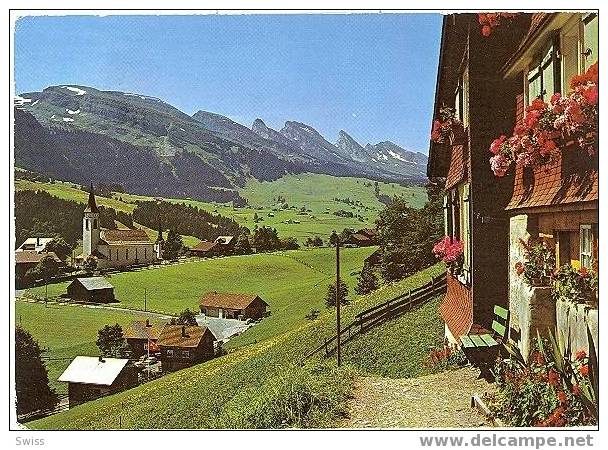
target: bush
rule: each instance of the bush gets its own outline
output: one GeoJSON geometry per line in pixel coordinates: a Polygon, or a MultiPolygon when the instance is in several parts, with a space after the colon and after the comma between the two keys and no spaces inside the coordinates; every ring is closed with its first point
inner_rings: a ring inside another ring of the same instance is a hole
{"type": "Polygon", "coordinates": [[[429,359],[427,363],[430,370],[434,373],[460,368],[467,364],[468,361],[464,353],[461,349],[454,348],[448,345],[444,344],[439,347],[432,350],[429,355],[429,359]]]}
{"type": "Polygon", "coordinates": [[[353,388],[354,374],[351,369],[332,367],[326,364],[318,364],[310,367],[293,367],[281,370],[257,388],[243,391],[239,394],[250,398],[248,404],[237,417],[223,418],[231,423],[224,424],[226,428],[276,429],[281,428],[316,428],[332,426],[336,420],[347,415],[347,401],[353,388]]]}
{"type": "MultiPolygon", "coordinates": [[[[327,307],[336,307],[336,283],[334,282],[328,286],[327,293],[325,299],[325,303],[327,307]]],[[[348,287],[344,281],[340,280],[338,292],[338,296],[340,300],[340,305],[345,305],[349,304],[349,300],[347,297],[349,292],[348,287]]]]}

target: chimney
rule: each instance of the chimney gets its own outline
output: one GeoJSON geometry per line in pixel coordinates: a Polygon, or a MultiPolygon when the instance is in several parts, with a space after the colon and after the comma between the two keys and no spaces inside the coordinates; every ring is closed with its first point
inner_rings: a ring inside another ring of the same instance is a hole
{"type": "Polygon", "coordinates": [[[184,326],[182,326],[182,337],[187,337],[186,332],[186,327],[184,326]]]}
{"type": "Polygon", "coordinates": [[[150,319],[146,319],[146,327],[151,327],[149,320],[150,319]]]}

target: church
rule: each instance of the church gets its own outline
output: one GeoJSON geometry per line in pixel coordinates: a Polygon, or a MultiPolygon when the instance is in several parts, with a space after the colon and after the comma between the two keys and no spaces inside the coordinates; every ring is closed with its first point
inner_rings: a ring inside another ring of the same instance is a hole
{"type": "Polygon", "coordinates": [[[155,244],[152,242],[146,232],[140,229],[101,229],[99,215],[92,184],[87,205],[84,211],[83,224],[83,252],[77,259],[81,265],[90,255],[97,259],[97,269],[116,268],[138,265],[144,265],[154,263],[162,257],[162,248],[163,240],[161,231],[155,244]]]}

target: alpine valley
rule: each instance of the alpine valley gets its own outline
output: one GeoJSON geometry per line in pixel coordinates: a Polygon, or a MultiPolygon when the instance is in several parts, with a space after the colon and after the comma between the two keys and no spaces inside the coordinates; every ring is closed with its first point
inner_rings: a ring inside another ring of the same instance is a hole
{"type": "Polygon", "coordinates": [[[15,98],[15,162],[16,166],[60,179],[85,184],[92,180],[101,183],[118,183],[129,192],[155,196],[186,197],[223,202],[241,200],[237,190],[252,178],[262,181],[273,181],[285,175],[307,172],[340,176],[364,177],[376,180],[415,184],[424,181],[427,157],[423,153],[408,151],[389,141],[362,146],[345,131],[340,131],[335,143],[331,143],[311,126],[295,121],[287,121],[282,129],[275,130],[266,126],[262,119],[256,119],[249,128],[217,113],[199,111],[191,116],[157,98],[131,93],[98,90],[87,86],[50,86],[41,92],[22,93],[15,98]]]}

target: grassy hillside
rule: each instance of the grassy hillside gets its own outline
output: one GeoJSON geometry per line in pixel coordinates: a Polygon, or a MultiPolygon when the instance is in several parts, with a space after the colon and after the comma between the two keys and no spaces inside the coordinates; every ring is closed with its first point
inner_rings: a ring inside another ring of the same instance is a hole
{"type": "MultiPolygon", "coordinates": [[[[333,281],[335,260],[333,248],[314,249],[191,261],[164,267],[114,274],[108,280],[115,286],[115,296],[120,302],[115,305],[122,308],[144,309],[144,288],[147,289],[147,310],[170,314],[175,314],[186,308],[198,310],[199,300],[205,292],[212,291],[244,292],[258,294],[270,304],[271,315],[246,333],[230,342],[231,346],[242,345],[265,339],[288,330],[305,321],[305,316],[312,308],[324,310],[324,298],[328,285],[333,281]]],[[[354,289],[357,272],[362,268],[363,260],[374,251],[374,247],[345,249],[341,254],[341,264],[344,280],[354,289]]],[[[51,297],[63,295],[69,282],[49,285],[48,292],[51,297]]],[[[42,297],[46,289],[42,286],[26,290],[42,297]]]]}
{"type": "MultiPolygon", "coordinates": [[[[123,328],[133,320],[142,320],[146,317],[131,311],[116,311],[75,306],[45,305],[41,303],[28,303],[21,301],[16,301],[15,314],[16,322],[29,331],[42,347],[46,347],[49,351],[44,354],[45,358],[49,358],[46,362],[51,383],[60,393],[67,393],[67,385],[56,381],[59,376],[67,367],[72,359],[78,355],[98,355],[98,350],[95,344],[97,337],[97,331],[107,324],[119,323],[123,328]]],[[[153,323],[158,320],[150,319],[153,323]]]]}
{"type": "MultiPolygon", "coordinates": [[[[283,427],[295,423],[285,416],[282,399],[289,398],[289,405],[297,405],[291,400],[305,389],[305,394],[295,400],[313,398],[312,404],[328,406],[330,396],[332,404],[343,404],[349,379],[339,374],[326,375],[328,369],[318,368],[312,360],[305,369],[299,369],[301,357],[333,333],[335,317],[333,310],[325,310],[317,320],[304,323],[287,332],[261,342],[238,349],[227,355],[124,392],[81,405],[68,411],[36,421],[28,423],[28,427],[39,429],[104,429],[199,428],[260,427],[283,422],[283,427]],[[282,381],[306,376],[309,384],[302,388],[302,383],[286,383],[282,381]],[[260,422],[255,418],[265,414],[273,414],[272,419],[260,422]],[[297,390],[286,389],[296,385],[297,390]]],[[[403,281],[382,288],[374,294],[360,298],[344,309],[344,324],[348,323],[360,311],[427,282],[429,278],[442,272],[444,268],[438,264],[403,281]]],[[[336,406],[305,426],[330,426],[341,410],[336,406]]],[[[401,355],[420,365],[424,363],[419,352],[401,355]]],[[[400,334],[397,339],[407,341],[417,338],[411,334],[400,334]]],[[[377,348],[385,348],[392,343],[375,342],[377,348]]],[[[417,333],[427,333],[424,323],[417,329],[417,333]]],[[[392,353],[379,354],[383,358],[394,358],[392,353]]]]}
{"type": "MultiPolygon", "coordinates": [[[[252,230],[256,224],[253,219],[256,214],[260,220],[258,226],[271,226],[277,229],[281,237],[296,237],[301,243],[308,237],[321,236],[326,239],[333,230],[340,231],[345,228],[357,229],[373,225],[379,211],[383,208],[383,204],[375,196],[373,181],[363,178],[337,177],[315,174],[286,175],[274,182],[261,182],[251,179],[239,193],[250,202],[250,207],[237,208],[224,204],[206,202],[189,199],[165,199],[171,202],[188,204],[231,218],[252,230]],[[362,217],[341,217],[333,214],[341,209],[362,217]],[[291,209],[281,209],[281,205],[275,201],[280,196],[284,198],[291,209]],[[347,199],[362,203],[355,206],[334,200],[334,198],[347,199]]],[[[15,184],[16,190],[44,190],[59,198],[86,203],[89,194],[76,188],[72,183],[64,182],[46,183],[23,180],[16,180],[15,184]]],[[[402,195],[415,207],[422,207],[426,201],[426,193],[423,187],[405,187],[392,183],[378,183],[380,194],[388,196],[402,195]]],[[[121,193],[115,193],[112,198],[97,197],[98,204],[131,213],[137,200],[150,201],[153,197],[121,193]]],[[[196,245],[198,240],[192,239],[186,239],[189,245],[196,245]]],[[[155,231],[151,236],[155,239],[155,231]]]]}

